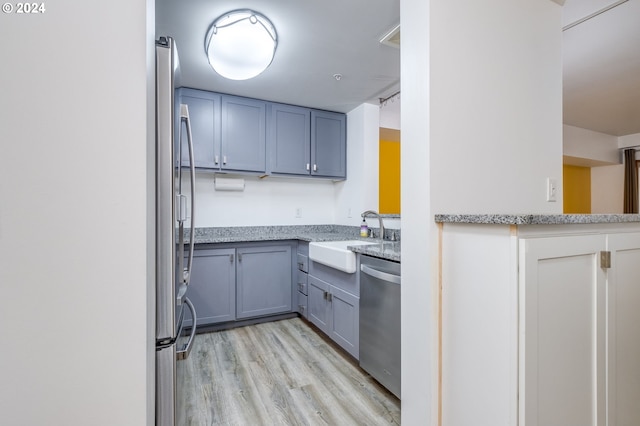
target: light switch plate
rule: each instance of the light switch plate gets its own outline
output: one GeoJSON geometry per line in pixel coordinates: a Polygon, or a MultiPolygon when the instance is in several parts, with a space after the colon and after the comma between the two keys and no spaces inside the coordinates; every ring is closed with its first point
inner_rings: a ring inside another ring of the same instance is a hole
{"type": "Polygon", "coordinates": [[[547,202],[556,202],[557,200],[557,180],[554,178],[547,178],[547,196],[546,198],[547,202]]]}

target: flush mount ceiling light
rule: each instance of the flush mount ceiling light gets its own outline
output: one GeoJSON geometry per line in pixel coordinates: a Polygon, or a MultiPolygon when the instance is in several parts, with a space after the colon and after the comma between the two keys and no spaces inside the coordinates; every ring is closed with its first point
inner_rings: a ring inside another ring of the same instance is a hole
{"type": "Polygon", "coordinates": [[[217,18],[211,26],[205,38],[205,49],[209,62],[214,70],[223,77],[234,80],[244,80],[252,78],[263,72],[271,64],[277,45],[277,34],[274,26],[265,16],[252,10],[244,9],[229,12],[217,18]]]}

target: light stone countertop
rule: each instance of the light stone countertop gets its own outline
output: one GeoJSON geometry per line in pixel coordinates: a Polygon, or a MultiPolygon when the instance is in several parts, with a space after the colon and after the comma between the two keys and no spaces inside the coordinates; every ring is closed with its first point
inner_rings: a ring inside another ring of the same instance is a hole
{"type": "Polygon", "coordinates": [[[390,241],[386,241],[382,243],[364,245],[350,246],[347,248],[357,253],[394,261],[401,262],[401,245],[399,241],[394,242],[390,241]]]}
{"type": "Polygon", "coordinates": [[[640,222],[640,215],[636,214],[547,214],[476,214],[453,215],[445,214],[436,214],[434,220],[438,223],[458,223],[481,224],[529,225],[552,225],[575,224],[586,224],[619,223],[640,222]]]}
{"type": "MultiPolygon", "coordinates": [[[[195,228],[195,244],[201,244],[268,241],[295,240],[308,242],[362,240],[372,241],[372,239],[359,237],[359,226],[333,225],[293,225],[289,226],[258,226],[236,227],[219,227],[195,228]]],[[[385,241],[383,245],[377,244],[349,247],[351,251],[400,262],[400,242],[385,241]]],[[[185,239],[189,242],[190,234],[188,228],[185,232],[185,239]]]]}

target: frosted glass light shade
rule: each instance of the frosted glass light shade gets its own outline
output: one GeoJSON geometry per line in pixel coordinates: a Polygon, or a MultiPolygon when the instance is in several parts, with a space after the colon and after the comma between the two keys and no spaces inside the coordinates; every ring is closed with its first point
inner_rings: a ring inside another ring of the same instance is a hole
{"type": "Polygon", "coordinates": [[[251,10],[236,10],[225,14],[216,19],[211,26],[205,39],[205,48],[209,62],[214,70],[223,77],[234,80],[244,80],[252,78],[263,72],[272,62],[277,45],[277,37],[275,28],[267,18],[260,14],[251,10]]]}

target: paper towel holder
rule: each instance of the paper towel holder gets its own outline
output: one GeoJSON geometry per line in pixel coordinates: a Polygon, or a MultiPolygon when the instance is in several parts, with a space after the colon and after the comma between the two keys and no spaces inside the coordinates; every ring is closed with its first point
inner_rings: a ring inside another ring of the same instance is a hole
{"type": "Polygon", "coordinates": [[[242,178],[233,178],[214,176],[214,189],[217,191],[244,191],[245,185],[245,180],[242,178]]]}

